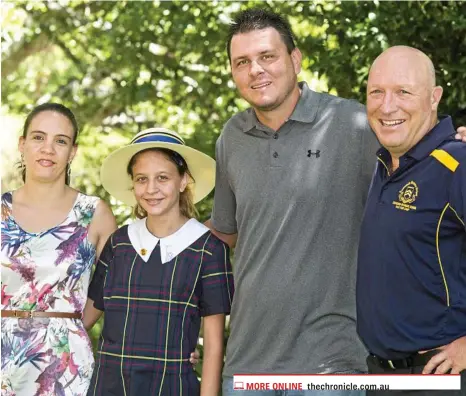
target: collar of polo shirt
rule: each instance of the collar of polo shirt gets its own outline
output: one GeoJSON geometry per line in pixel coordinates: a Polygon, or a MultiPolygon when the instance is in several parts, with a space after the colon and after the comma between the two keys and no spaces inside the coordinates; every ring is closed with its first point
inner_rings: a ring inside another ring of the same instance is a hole
{"type": "MultiPolygon", "coordinates": [[[[290,120],[306,123],[311,123],[315,120],[321,97],[309,88],[306,82],[299,82],[299,87],[301,91],[301,95],[295,108],[289,119],[290,120]]],[[[253,108],[249,108],[247,111],[247,119],[242,128],[242,132],[246,133],[252,130],[253,128],[262,129],[262,125],[258,119],[253,108]]]]}

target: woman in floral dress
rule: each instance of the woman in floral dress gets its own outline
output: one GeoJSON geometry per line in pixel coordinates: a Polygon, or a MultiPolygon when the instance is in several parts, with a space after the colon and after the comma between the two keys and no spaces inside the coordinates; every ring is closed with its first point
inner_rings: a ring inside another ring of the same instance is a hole
{"type": "Polygon", "coordinates": [[[69,187],[69,168],[77,149],[76,141],[78,128],[73,112],[61,104],[46,103],[35,108],[27,117],[19,144],[21,154],[24,185],[17,190],[2,195],[1,212],[2,217],[1,240],[1,366],[2,371],[1,396],[86,395],[92,375],[94,364],[91,344],[85,329],[87,291],[93,263],[109,236],[116,228],[115,220],[108,206],[98,198],[85,195],[69,187]]]}

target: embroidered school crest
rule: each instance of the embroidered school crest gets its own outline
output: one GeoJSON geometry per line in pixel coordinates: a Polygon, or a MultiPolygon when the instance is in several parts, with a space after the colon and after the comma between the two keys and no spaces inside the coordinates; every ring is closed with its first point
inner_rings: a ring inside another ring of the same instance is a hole
{"type": "Polygon", "coordinates": [[[413,203],[416,199],[418,195],[418,187],[414,181],[411,181],[407,184],[400,190],[399,195],[399,201],[403,203],[404,204],[409,204],[413,203]]]}
{"type": "Polygon", "coordinates": [[[399,192],[398,197],[399,201],[393,201],[392,204],[398,209],[406,211],[416,210],[416,206],[412,206],[411,204],[414,203],[418,196],[419,192],[418,185],[413,181],[408,182],[399,192]]]}

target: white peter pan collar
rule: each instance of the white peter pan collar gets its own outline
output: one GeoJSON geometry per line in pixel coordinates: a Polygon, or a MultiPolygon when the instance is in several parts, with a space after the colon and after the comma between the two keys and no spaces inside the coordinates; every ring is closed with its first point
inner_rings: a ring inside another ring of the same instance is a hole
{"type": "Polygon", "coordinates": [[[146,225],[146,218],[142,218],[132,223],[128,227],[128,235],[131,243],[141,258],[146,262],[148,261],[152,252],[160,240],[161,260],[163,264],[169,262],[204,234],[210,230],[196,219],[190,219],[178,230],[174,233],[164,238],[158,238],[149,232],[146,225]]]}

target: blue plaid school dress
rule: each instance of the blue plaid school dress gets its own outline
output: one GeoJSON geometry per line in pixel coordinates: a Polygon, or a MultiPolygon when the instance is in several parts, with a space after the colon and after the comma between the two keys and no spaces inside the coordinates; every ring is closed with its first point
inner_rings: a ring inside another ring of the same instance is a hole
{"type": "Polygon", "coordinates": [[[105,311],[104,326],[96,359],[96,366],[89,390],[88,396],[151,396],[195,396],[200,394],[200,384],[189,360],[190,354],[196,348],[202,316],[218,314],[229,314],[233,294],[233,280],[228,248],[205,227],[194,219],[189,220],[175,235],[159,240],[148,232],[144,219],[121,228],[110,237],[102,253],[89,289],[89,297],[94,300],[95,308],[105,311]],[[136,228],[143,235],[138,238],[131,232],[136,228]]]}

